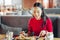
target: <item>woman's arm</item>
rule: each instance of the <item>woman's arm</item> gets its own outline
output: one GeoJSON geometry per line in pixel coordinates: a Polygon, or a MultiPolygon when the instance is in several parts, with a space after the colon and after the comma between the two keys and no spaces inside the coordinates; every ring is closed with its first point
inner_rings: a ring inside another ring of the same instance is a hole
{"type": "Polygon", "coordinates": [[[49,17],[47,20],[47,31],[49,32],[53,32],[53,28],[51,19],[49,17]]]}
{"type": "Polygon", "coordinates": [[[53,36],[53,30],[52,23],[50,19],[47,19],[46,23],[48,24],[46,26],[47,30],[43,30],[41,31],[39,36],[42,36],[43,37],[49,34],[52,34],[53,36]]]}
{"type": "Polygon", "coordinates": [[[32,31],[32,29],[31,25],[31,23],[32,25],[31,20],[29,20],[28,25],[28,36],[30,36],[32,31]]]}
{"type": "Polygon", "coordinates": [[[52,22],[48,17],[47,24],[47,31],[49,32],[47,32],[45,40],[53,40],[54,37],[53,32],[52,22]]]}

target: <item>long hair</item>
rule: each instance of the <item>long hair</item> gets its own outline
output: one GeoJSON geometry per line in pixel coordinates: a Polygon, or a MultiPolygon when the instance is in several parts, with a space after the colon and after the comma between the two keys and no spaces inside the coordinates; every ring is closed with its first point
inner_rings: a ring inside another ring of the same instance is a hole
{"type": "Polygon", "coordinates": [[[43,26],[44,28],[44,26],[46,23],[46,19],[48,18],[45,14],[44,8],[43,7],[41,3],[38,3],[36,2],[33,7],[37,7],[41,8],[42,12],[41,17],[43,20],[42,28],[43,26]]]}

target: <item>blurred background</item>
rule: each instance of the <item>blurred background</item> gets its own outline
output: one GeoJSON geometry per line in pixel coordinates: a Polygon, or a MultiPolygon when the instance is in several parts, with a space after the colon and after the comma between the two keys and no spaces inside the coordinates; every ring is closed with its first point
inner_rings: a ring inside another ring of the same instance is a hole
{"type": "Polygon", "coordinates": [[[8,30],[13,31],[15,34],[14,35],[18,35],[20,33],[20,31],[24,30],[24,31],[27,31],[28,22],[29,18],[31,18],[31,11],[30,11],[33,6],[33,5],[35,2],[40,2],[43,6],[45,8],[44,10],[45,10],[47,16],[51,18],[52,21],[52,25],[53,25],[53,32],[54,32],[54,37],[60,37],[60,0],[0,0],[0,34],[6,33],[8,30]],[[21,28],[19,29],[19,28],[21,28]],[[8,28],[9,28],[9,29],[8,28]],[[20,30],[21,29],[21,30],[20,30]]]}
{"type": "Polygon", "coordinates": [[[60,0],[0,0],[0,15],[4,16],[7,15],[20,15],[18,16],[23,15],[29,15],[28,11],[26,10],[30,10],[33,6],[33,4],[37,1],[41,3],[42,3],[43,7],[44,7],[46,12],[49,14],[49,13],[52,14],[60,14],[59,9],[60,11],[60,0]]]}

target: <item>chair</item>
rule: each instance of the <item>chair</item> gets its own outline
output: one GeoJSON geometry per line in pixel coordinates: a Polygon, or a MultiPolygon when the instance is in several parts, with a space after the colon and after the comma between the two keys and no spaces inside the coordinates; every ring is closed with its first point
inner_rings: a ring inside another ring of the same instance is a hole
{"type": "Polygon", "coordinates": [[[10,27],[6,25],[2,24],[1,25],[3,26],[1,26],[3,30],[5,33],[9,31],[15,32],[14,33],[14,35],[19,35],[22,30],[22,28],[18,27],[10,27]]]}

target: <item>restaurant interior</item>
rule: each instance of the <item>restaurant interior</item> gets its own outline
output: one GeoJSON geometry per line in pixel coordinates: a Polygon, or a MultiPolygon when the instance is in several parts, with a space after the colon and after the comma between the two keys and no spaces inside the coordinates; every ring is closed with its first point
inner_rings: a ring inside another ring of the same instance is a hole
{"type": "Polygon", "coordinates": [[[60,40],[60,0],[0,0],[0,38],[1,36],[0,40],[3,40],[3,36],[7,36],[5,35],[8,31],[12,31],[13,33],[13,35],[14,37],[20,35],[20,32],[23,31],[27,33],[28,29],[28,20],[32,17],[31,8],[32,8],[34,3],[37,2],[41,3],[43,5],[44,9],[44,11],[45,11],[47,16],[52,20],[53,30],[54,38],[57,38],[54,40],[60,40]]]}

